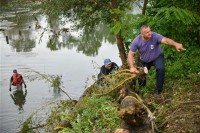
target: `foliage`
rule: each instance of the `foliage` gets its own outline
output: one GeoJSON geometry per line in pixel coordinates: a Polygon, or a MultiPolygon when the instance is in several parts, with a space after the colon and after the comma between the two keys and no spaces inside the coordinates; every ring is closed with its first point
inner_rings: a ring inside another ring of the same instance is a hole
{"type": "MultiPolygon", "coordinates": [[[[199,76],[200,62],[198,57],[199,53],[199,25],[200,21],[199,10],[199,1],[189,0],[182,1],[176,0],[151,0],[148,5],[146,15],[138,15],[129,14],[125,12],[128,8],[130,3],[126,1],[119,1],[119,10],[112,10],[111,7],[110,1],[106,0],[100,1],[85,1],[71,0],[67,2],[63,0],[59,1],[53,0],[50,1],[37,4],[36,7],[40,8],[42,7],[47,14],[56,15],[64,14],[68,17],[71,17],[72,21],[79,20],[76,24],[77,27],[81,27],[87,25],[93,27],[102,21],[106,22],[112,29],[115,34],[121,31],[125,44],[129,47],[133,38],[139,34],[139,28],[141,24],[146,23],[150,25],[153,31],[155,31],[165,36],[182,43],[187,50],[181,53],[178,53],[173,49],[166,45],[162,46],[166,59],[166,79],[164,92],[168,94],[163,100],[162,102],[156,102],[153,96],[148,97],[150,92],[154,91],[155,77],[155,70],[150,72],[148,83],[146,87],[142,89],[145,96],[149,98],[148,100],[152,100],[151,108],[155,110],[157,117],[155,123],[159,126],[155,129],[160,132],[169,131],[175,131],[172,126],[175,125],[180,125],[185,122],[186,116],[192,116],[193,110],[198,116],[199,106],[192,104],[190,111],[187,107],[187,114],[180,117],[180,110],[186,109],[181,103],[187,103],[186,99],[190,99],[192,103],[196,100],[191,97],[195,95],[194,98],[199,98],[195,94],[196,90],[192,90],[195,84],[199,84],[200,74],[199,76]],[[112,18],[113,13],[120,15],[120,22],[112,18]],[[171,125],[169,129],[167,124],[171,125]]],[[[116,116],[118,107],[114,104],[115,97],[107,96],[97,97],[93,94],[86,97],[73,116],[73,120],[68,114],[57,116],[56,114],[57,119],[62,119],[67,121],[71,120],[72,128],[66,128],[61,132],[85,132],[98,131],[103,132],[110,131],[119,126],[120,119],[116,116]]],[[[114,87],[111,83],[113,79],[111,78],[106,79],[107,84],[95,92],[103,92],[104,87],[107,93],[107,89],[111,89],[114,87]]],[[[186,127],[187,131],[184,132],[192,132],[198,131],[191,128],[190,130],[186,127]]],[[[193,119],[193,122],[197,119],[193,119]]]]}
{"type": "Polygon", "coordinates": [[[167,21],[164,23],[175,21],[179,21],[187,25],[196,24],[198,24],[200,20],[198,19],[200,19],[198,15],[188,10],[174,7],[164,7],[162,8],[161,8],[153,18],[154,22],[158,22],[159,23],[164,20],[163,19],[167,21]]]}
{"type": "MultiPolygon", "coordinates": [[[[198,33],[200,28],[199,26],[200,22],[200,18],[198,10],[198,6],[200,2],[194,1],[191,5],[191,1],[187,1],[187,0],[183,2],[178,1],[151,0],[149,3],[146,13],[146,15],[136,14],[131,14],[127,13],[126,15],[121,16],[121,22],[120,24],[116,23],[116,30],[121,27],[122,33],[127,50],[129,46],[130,46],[133,39],[135,37],[140,33],[139,29],[142,24],[149,24],[152,30],[157,32],[167,37],[174,39],[175,41],[183,43],[184,47],[187,48],[191,46],[197,46],[198,44],[199,37],[198,33]]],[[[167,49],[164,45],[165,52],[167,56],[166,55],[167,60],[169,56],[169,58],[175,57],[173,54],[175,50],[167,49]]]]}
{"type": "Polygon", "coordinates": [[[31,70],[29,71],[27,71],[25,76],[29,76],[30,78],[30,75],[34,73],[34,74],[38,74],[34,76],[30,79],[30,81],[39,80],[44,80],[49,83],[50,83],[50,84],[53,89],[57,89],[60,90],[67,95],[70,100],[71,98],[68,94],[64,89],[64,86],[62,86],[62,76],[56,75],[54,75],[44,74],[37,71],[31,70]]]}
{"type": "Polygon", "coordinates": [[[167,37],[173,38],[175,40],[179,42],[182,42],[186,48],[191,46],[192,45],[197,45],[198,43],[197,39],[198,39],[199,26],[200,22],[200,18],[199,13],[198,6],[200,2],[195,1],[194,0],[192,4],[191,1],[187,0],[183,2],[177,0],[173,1],[169,0],[170,1],[165,1],[161,0],[161,1],[154,0],[150,2],[150,6],[147,11],[147,14],[150,18],[150,26],[151,24],[153,30],[155,30],[159,33],[167,37]]]}
{"type": "Polygon", "coordinates": [[[55,75],[43,74],[37,71],[31,70],[32,71],[28,71],[25,73],[27,77],[28,76],[29,76],[34,73],[35,74],[39,75],[37,76],[36,76],[30,79],[30,81],[39,80],[43,79],[44,80],[45,80],[50,83],[52,84],[50,85],[54,88],[60,88],[60,87],[62,83],[61,79],[62,77],[63,76],[55,75]]]}
{"type": "MultiPolygon", "coordinates": [[[[128,53],[129,47],[134,37],[140,34],[139,28],[143,24],[149,24],[152,30],[183,44],[183,45],[187,50],[183,52],[178,52],[173,48],[167,45],[162,45],[166,60],[166,83],[165,81],[166,86],[171,83],[174,83],[174,78],[178,78],[184,80],[192,79],[192,75],[196,75],[199,71],[200,62],[197,55],[199,55],[199,30],[200,18],[199,13],[198,6],[200,2],[187,0],[183,2],[184,1],[172,0],[167,1],[165,0],[150,0],[148,6],[147,10],[145,15],[135,14],[128,14],[123,16],[121,25],[122,29],[122,33],[126,47],[128,53]]],[[[151,68],[148,78],[147,86],[141,89],[137,88],[138,92],[140,90],[142,94],[146,95],[154,90],[155,82],[155,69],[151,68]]],[[[166,87],[167,92],[169,87],[167,87],[166,87]]]]}
{"type": "MultiPolygon", "coordinates": [[[[88,29],[93,29],[97,25],[103,22],[108,25],[113,33],[117,34],[121,31],[124,41],[126,48],[126,52],[128,52],[129,47],[134,37],[140,33],[139,28],[142,24],[147,23],[151,26],[152,30],[157,32],[167,37],[172,38],[178,42],[182,42],[186,48],[190,47],[192,45],[197,45],[198,43],[199,37],[198,33],[200,28],[199,25],[200,21],[199,10],[199,1],[190,0],[186,0],[182,2],[178,0],[171,0],[167,1],[163,0],[150,0],[146,11],[146,15],[134,14],[129,14],[132,5],[135,0],[129,1],[118,1],[119,5],[117,9],[113,9],[112,4],[110,0],[96,1],[89,1],[71,0],[67,2],[63,0],[58,1],[54,0],[49,1],[37,0],[18,0],[17,2],[21,1],[21,3],[31,1],[37,3],[32,6],[36,9],[43,9],[42,12],[47,14],[50,16],[54,16],[65,15],[70,21],[74,23],[76,28],[80,28],[84,27],[88,29]],[[116,13],[119,16],[120,20],[113,19],[113,17],[116,13]]],[[[54,39],[50,39],[49,46],[54,46],[55,41],[54,39]]],[[[167,58],[172,55],[171,50],[166,50],[167,58]]],[[[56,49],[55,47],[52,49],[56,49]]]]}
{"type": "Polygon", "coordinates": [[[80,132],[89,133],[93,131],[93,132],[97,132],[99,131],[103,133],[110,131],[111,131],[118,126],[120,120],[119,119],[117,116],[117,109],[114,104],[109,101],[112,100],[108,97],[107,96],[98,98],[93,95],[89,96],[83,106],[80,106],[83,108],[79,108],[78,113],[75,120],[71,121],[72,127],[74,128],[68,128],[62,131],[63,133],[66,132],[72,133],[75,132],[80,132]]]}
{"type": "MultiPolygon", "coordinates": [[[[57,1],[57,0],[46,1],[40,0],[36,0],[35,3],[38,3],[32,8],[39,9],[43,9],[42,11],[46,14],[50,16],[56,16],[63,15],[68,18],[73,23],[76,28],[85,28],[85,26],[89,26],[89,29],[92,29],[97,25],[103,22],[111,27],[112,27],[116,24],[114,23],[120,20],[119,15],[116,11],[113,15],[113,10],[118,9],[122,11],[123,12],[128,9],[131,9],[132,5],[135,0],[106,0],[99,0],[95,1],[87,0],[70,0],[67,2],[64,0],[57,1]]],[[[125,65],[126,63],[126,55],[124,45],[121,37],[121,33],[119,31],[118,33],[118,37],[117,41],[120,57],[122,61],[122,64],[125,65]]],[[[50,40],[49,45],[49,46],[53,46],[52,44],[53,40],[50,40]]],[[[20,0],[23,1],[32,1],[30,0],[20,0]]],[[[56,49],[55,47],[52,49],[56,49]]]]}
{"type": "MultiPolygon", "coordinates": [[[[106,80],[103,85],[104,87],[100,88],[99,84],[92,85],[91,87],[87,89],[87,93],[83,95],[83,97],[79,99],[78,103],[75,105],[73,99],[71,102],[66,100],[62,101],[56,105],[52,105],[42,107],[40,110],[44,110],[46,107],[51,108],[51,111],[47,119],[43,125],[45,126],[45,132],[52,132],[56,126],[59,126],[59,123],[63,121],[69,122],[71,125],[71,127],[62,127],[62,133],[67,132],[71,133],[78,132],[82,132],[86,133],[93,132],[106,132],[104,133],[110,132],[119,127],[121,121],[119,118],[117,113],[119,106],[117,102],[118,92],[114,91],[113,93],[106,93],[110,90],[114,90],[111,88],[117,88],[114,86],[119,86],[120,82],[116,82],[120,78],[125,81],[131,76],[128,74],[125,80],[123,76],[119,77],[120,71],[111,75],[106,77],[106,80]],[[97,95],[100,91],[104,96],[97,97],[97,95]],[[105,87],[105,91],[99,90],[105,87]]],[[[198,83],[200,78],[199,74],[194,75],[190,75],[193,76],[188,81],[183,79],[176,79],[170,78],[174,82],[168,80],[166,81],[170,83],[166,85],[169,89],[166,91],[170,94],[164,93],[163,95],[164,97],[163,102],[158,103],[156,100],[156,97],[149,95],[144,96],[147,98],[149,108],[153,111],[156,118],[155,122],[156,130],[161,132],[165,130],[164,126],[165,126],[166,121],[169,122],[175,118],[178,118],[171,115],[168,117],[164,116],[167,114],[166,112],[172,111],[181,105],[181,101],[185,103],[185,94],[191,94],[187,96],[193,96],[191,87],[198,83]],[[162,119],[166,117],[168,119],[162,119]],[[173,83],[175,84],[169,84],[173,83]]],[[[41,121],[35,121],[33,115],[36,115],[36,118],[40,116],[35,114],[37,113],[33,113],[23,124],[22,129],[28,131],[33,131],[39,128],[44,128],[41,125],[41,121]]],[[[194,105],[195,109],[194,111],[198,111],[198,106],[194,105]]],[[[196,99],[191,98],[191,102],[195,102],[196,99]]],[[[190,129],[196,132],[196,129],[192,128],[190,129]]],[[[188,115],[192,116],[189,111],[188,115]]],[[[127,72],[122,70],[121,70],[121,72],[127,72]]],[[[184,116],[183,119],[187,119],[184,116]]],[[[179,118],[180,121],[183,118],[179,118]]]]}
{"type": "MultiPolygon", "coordinates": [[[[137,78],[136,74],[131,74],[129,70],[125,69],[126,70],[121,70],[110,75],[102,77],[99,82],[95,82],[91,87],[87,88],[83,95],[76,104],[71,104],[70,100],[66,101],[62,101],[53,108],[51,109],[51,113],[43,125],[45,126],[45,132],[50,132],[55,129],[58,129],[60,122],[64,121],[69,123],[72,125],[69,127],[62,127],[62,132],[92,132],[90,131],[97,132],[110,132],[117,128],[119,124],[120,120],[117,113],[119,105],[118,100],[120,94],[118,94],[120,88],[127,87],[131,79],[137,78]]],[[[35,129],[40,128],[44,128],[40,126],[33,127],[33,125],[39,125],[41,123],[33,120],[33,114],[28,122],[30,123],[34,121],[34,124],[32,124],[28,128],[26,120],[23,124],[23,128],[29,131],[35,129]]],[[[44,78],[45,74],[40,74],[44,78]]]]}
{"type": "Polygon", "coordinates": [[[122,69],[124,70],[120,70],[112,74],[105,76],[102,77],[93,84],[93,86],[98,89],[95,89],[93,90],[96,95],[100,96],[109,94],[113,92],[115,93],[119,91],[122,87],[124,87],[128,84],[134,79],[138,78],[136,74],[130,73],[129,69],[122,69]]]}
{"type": "Polygon", "coordinates": [[[60,101],[55,105],[54,105],[52,109],[51,107],[51,112],[47,118],[46,120],[46,124],[45,131],[48,132],[52,132],[57,125],[59,125],[59,124],[67,119],[68,122],[68,115],[69,111],[71,111],[75,105],[76,102],[73,100],[62,100],[60,101]]]}
{"type": "MultiPolygon", "coordinates": [[[[32,5],[33,9],[44,9],[40,11],[50,16],[57,16],[64,15],[69,18],[73,22],[82,27],[87,25],[91,27],[92,27],[102,22],[107,22],[105,23],[109,24],[114,21],[113,20],[112,13],[112,8],[111,1],[109,0],[99,0],[95,1],[87,0],[68,0],[67,2],[64,0],[58,0],[60,1],[54,0],[49,1],[37,0],[15,0],[17,4],[18,3],[25,3],[32,2],[36,3],[32,5]],[[79,21],[78,23],[76,22],[79,21]]],[[[119,2],[118,0],[119,8],[119,9],[124,11],[127,9],[131,9],[132,5],[135,0],[120,0],[119,2]]]]}
{"type": "MultiPolygon", "coordinates": [[[[195,83],[199,81],[197,80],[200,80],[199,76],[200,65],[200,61],[198,55],[200,55],[199,47],[198,46],[194,46],[189,48],[184,52],[182,53],[178,53],[175,51],[174,50],[172,56],[169,60],[169,56],[166,60],[165,82],[164,89],[164,91],[169,92],[172,86],[176,86],[177,85],[176,80],[180,79],[183,83],[181,84],[183,84],[188,80],[191,82],[195,83]]],[[[154,92],[156,79],[156,72],[154,67],[153,66],[149,72],[147,79],[147,85],[141,89],[137,87],[137,91],[144,95],[146,95],[154,92]]],[[[187,86],[188,82],[186,85],[187,86]]]]}
{"type": "Polygon", "coordinates": [[[61,120],[63,115],[61,114],[67,113],[68,110],[71,110],[75,103],[75,101],[71,100],[62,100],[58,101],[53,101],[48,103],[44,105],[32,112],[24,122],[21,122],[21,131],[19,132],[26,133],[42,132],[47,131],[45,132],[50,132],[54,130],[52,126],[58,125],[61,120]],[[49,117],[44,117],[44,116],[48,116],[49,117]]]}
{"type": "Polygon", "coordinates": [[[126,47],[126,53],[128,53],[129,49],[130,46],[133,40],[136,36],[140,34],[140,28],[141,24],[143,24],[147,22],[148,18],[148,16],[146,16],[139,14],[133,15],[135,14],[126,14],[125,16],[121,18],[121,31],[124,41],[124,43],[126,47]]]}
{"type": "Polygon", "coordinates": [[[33,125],[32,120],[33,115],[31,115],[27,118],[26,119],[23,123],[21,129],[21,133],[27,133],[27,132],[32,125],[33,125]]]}
{"type": "Polygon", "coordinates": [[[198,47],[197,46],[195,50],[194,46],[193,48],[188,48],[188,51],[186,51],[190,53],[186,54],[188,53],[183,53],[179,55],[176,55],[180,58],[178,60],[174,61],[172,60],[167,62],[167,69],[166,74],[167,72],[167,78],[181,78],[186,80],[190,78],[192,74],[198,74],[200,69],[200,64],[199,57],[196,55],[199,55],[200,53],[198,49],[198,47]],[[192,50],[194,51],[191,51],[192,50]]]}

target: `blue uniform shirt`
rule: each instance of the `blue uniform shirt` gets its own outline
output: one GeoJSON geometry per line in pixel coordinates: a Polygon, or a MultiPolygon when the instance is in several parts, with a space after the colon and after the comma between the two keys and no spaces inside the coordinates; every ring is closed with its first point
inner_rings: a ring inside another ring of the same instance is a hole
{"type": "Polygon", "coordinates": [[[161,41],[163,37],[163,36],[157,33],[153,32],[152,31],[152,35],[151,37],[147,42],[143,41],[141,34],[136,37],[133,41],[130,49],[132,52],[136,52],[138,50],[140,54],[140,59],[143,61],[148,63],[154,60],[161,54],[162,54],[162,50],[160,46],[161,41]]]}

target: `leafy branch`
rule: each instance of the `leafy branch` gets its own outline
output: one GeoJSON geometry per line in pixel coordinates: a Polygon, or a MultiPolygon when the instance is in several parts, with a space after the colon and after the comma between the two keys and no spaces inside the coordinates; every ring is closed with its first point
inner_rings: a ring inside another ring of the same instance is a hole
{"type": "Polygon", "coordinates": [[[59,89],[65,94],[67,95],[70,100],[72,99],[67,92],[63,89],[64,87],[63,85],[61,88],[62,82],[61,80],[62,76],[56,75],[43,74],[37,71],[33,70],[25,72],[27,73],[27,77],[28,77],[33,73],[35,73],[39,76],[37,76],[30,81],[32,81],[37,79],[38,80],[42,79],[45,80],[51,84],[51,87],[59,89]]]}

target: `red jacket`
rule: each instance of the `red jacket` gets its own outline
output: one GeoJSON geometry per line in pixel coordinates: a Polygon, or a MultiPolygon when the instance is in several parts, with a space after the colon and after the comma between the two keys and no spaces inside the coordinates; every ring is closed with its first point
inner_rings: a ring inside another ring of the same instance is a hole
{"type": "Polygon", "coordinates": [[[15,85],[21,85],[22,83],[22,78],[21,74],[15,73],[12,75],[12,84],[15,85]]]}

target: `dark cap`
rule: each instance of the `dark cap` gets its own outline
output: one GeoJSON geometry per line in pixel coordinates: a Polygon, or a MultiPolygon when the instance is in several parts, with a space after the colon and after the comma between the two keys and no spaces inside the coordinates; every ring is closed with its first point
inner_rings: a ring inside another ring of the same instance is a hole
{"type": "Polygon", "coordinates": [[[13,73],[17,73],[17,70],[15,69],[14,68],[13,73]]]}

